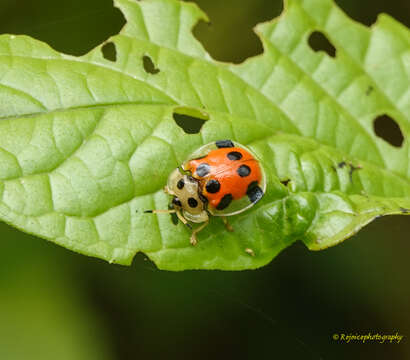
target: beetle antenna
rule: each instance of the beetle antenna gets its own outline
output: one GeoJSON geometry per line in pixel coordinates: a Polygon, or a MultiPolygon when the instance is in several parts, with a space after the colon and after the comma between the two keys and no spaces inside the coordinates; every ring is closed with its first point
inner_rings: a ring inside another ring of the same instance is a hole
{"type": "Polygon", "coordinates": [[[168,210],[145,210],[144,213],[159,213],[163,214],[176,213],[176,210],[175,209],[172,209],[168,210]]]}
{"type": "Polygon", "coordinates": [[[186,226],[190,229],[192,229],[192,225],[189,223],[188,222],[179,211],[174,209],[164,210],[160,209],[162,210],[145,210],[144,213],[148,213],[169,214],[173,214],[175,213],[180,221],[186,226]]]}

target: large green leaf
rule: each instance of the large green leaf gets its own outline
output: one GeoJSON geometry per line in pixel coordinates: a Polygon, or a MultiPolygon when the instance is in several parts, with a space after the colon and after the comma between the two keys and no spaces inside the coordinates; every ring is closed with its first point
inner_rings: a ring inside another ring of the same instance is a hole
{"type": "Polygon", "coordinates": [[[173,0],[115,0],[128,22],[120,34],[109,39],[116,47],[116,61],[103,58],[102,45],[81,58],[58,53],[45,44],[24,36],[0,36],[0,163],[0,219],[25,231],[47,239],[73,250],[121,264],[129,264],[137,251],[144,251],[160,268],[174,270],[195,268],[236,270],[260,267],[269,262],[279,251],[301,238],[311,250],[323,249],[351,236],[366,224],[381,215],[407,213],[410,206],[410,149],[408,139],[410,132],[410,33],[406,28],[384,14],[371,29],[351,21],[331,0],[289,0],[280,19],[257,26],[257,31],[264,44],[265,53],[238,65],[215,62],[191,33],[194,24],[207,17],[194,5],[173,0]],[[228,137],[248,146],[259,155],[268,175],[267,194],[254,208],[231,218],[234,233],[227,232],[218,217],[199,235],[199,243],[195,248],[189,244],[189,230],[180,224],[175,227],[168,216],[143,214],[142,209],[166,208],[168,200],[162,189],[170,172],[194,150],[205,143],[228,137]],[[389,114],[400,126],[406,140],[400,148],[394,147],[375,135],[372,121],[381,114],[389,114]],[[187,134],[174,122],[173,113],[177,110],[192,115],[203,113],[208,120],[198,134],[187,134]],[[336,58],[311,50],[307,38],[314,31],[324,32],[336,48],[336,58]],[[146,72],[143,57],[151,58],[156,71],[146,72]]]}

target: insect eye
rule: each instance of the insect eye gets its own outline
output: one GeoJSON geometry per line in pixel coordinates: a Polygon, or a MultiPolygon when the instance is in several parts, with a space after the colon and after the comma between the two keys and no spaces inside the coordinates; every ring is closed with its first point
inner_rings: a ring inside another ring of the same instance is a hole
{"type": "Polygon", "coordinates": [[[181,207],[182,207],[182,204],[178,197],[174,197],[172,201],[173,204],[178,206],[181,207]]]}

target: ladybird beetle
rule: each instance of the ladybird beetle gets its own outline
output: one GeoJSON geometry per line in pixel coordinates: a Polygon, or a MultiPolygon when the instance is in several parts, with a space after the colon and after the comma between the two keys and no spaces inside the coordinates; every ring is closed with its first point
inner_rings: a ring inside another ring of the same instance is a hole
{"type": "Polygon", "coordinates": [[[150,213],[170,213],[174,216],[176,221],[180,220],[192,230],[190,223],[204,223],[192,231],[190,241],[193,246],[197,243],[196,234],[208,224],[210,216],[221,216],[228,231],[233,231],[225,217],[240,213],[251,207],[262,198],[266,188],[265,174],[259,162],[254,154],[244,146],[230,140],[221,140],[204,145],[191,155],[187,161],[177,168],[170,175],[163,191],[172,196],[168,210],[146,210],[150,213]]]}

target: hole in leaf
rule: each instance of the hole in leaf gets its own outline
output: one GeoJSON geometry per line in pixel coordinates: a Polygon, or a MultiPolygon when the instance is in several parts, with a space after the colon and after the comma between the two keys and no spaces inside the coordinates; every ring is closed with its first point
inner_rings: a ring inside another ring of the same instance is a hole
{"type": "Polygon", "coordinates": [[[375,134],[387,142],[391,145],[397,147],[401,147],[404,141],[404,137],[399,126],[396,121],[386,114],[377,117],[373,122],[375,134]]]}
{"type": "Polygon", "coordinates": [[[309,45],[315,52],[322,51],[326,52],[330,57],[335,57],[336,53],[336,49],[328,39],[323,33],[318,31],[314,31],[309,37],[308,42],[309,45]]]}
{"type": "Polygon", "coordinates": [[[104,44],[101,50],[104,58],[107,60],[114,62],[117,60],[117,53],[115,44],[111,42],[107,42],[109,43],[104,44]]]}
{"type": "Polygon", "coordinates": [[[249,0],[228,0],[222,1],[196,0],[195,1],[211,20],[212,24],[201,21],[194,27],[193,34],[202,44],[207,51],[214,59],[225,62],[240,63],[248,58],[263,53],[263,48],[260,39],[253,30],[256,24],[271,20],[281,13],[283,6],[283,1],[249,0]]]}
{"type": "Polygon", "coordinates": [[[160,72],[160,69],[156,68],[155,65],[150,57],[146,55],[144,55],[142,59],[143,61],[144,70],[148,73],[149,73],[154,75],[160,72]]]}
{"type": "Polygon", "coordinates": [[[291,182],[291,179],[285,179],[280,181],[283,185],[287,187],[290,182],[291,182]]]}
{"type": "Polygon", "coordinates": [[[190,134],[195,134],[199,133],[205,121],[209,120],[209,115],[205,113],[198,110],[191,108],[182,107],[174,109],[173,117],[177,125],[184,130],[185,133],[190,134]]]}
{"type": "Polygon", "coordinates": [[[408,27],[410,26],[410,20],[409,13],[410,9],[408,0],[384,1],[386,0],[374,0],[370,2],[366,1],[338,0],[336,0],[337,5],[341,7],[351,17],[357,21],[369,26],[376,22],[375,21],[380,13],[387,13],[408,27]]]}
{"type": "Polygon", "coordinates": [[[84,55],[120,31],[125,23],[125,18],[119,9],[113,7],[113,0],[82,0],[60,1],[38,0],[36,1],[10,1],[2,2],[2,12],[0,16],[0,33],[21,34],[30,36],[47,43],[54,49],[63,53],[78,56],[84,55]]]}

